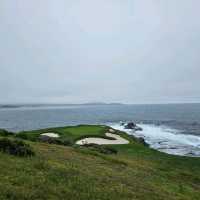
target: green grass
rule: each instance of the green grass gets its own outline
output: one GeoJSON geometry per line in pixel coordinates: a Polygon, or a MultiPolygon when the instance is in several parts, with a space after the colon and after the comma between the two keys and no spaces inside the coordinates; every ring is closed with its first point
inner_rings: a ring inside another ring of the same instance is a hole
{"type": "Polygon", "coordinates": [[[67,127],[63,127],[44,129],[31,131],[25,132],[20,132],[16,134],[16,138],[17,137],[33,141],[37,141],[41,133],[44,133],[51,132],[59,134],[61,140],[65,140],[66,139],[71,141],[74,143],[78,140],[85,137],[91,137],[93,136],[98,137],[109,138],[105,136],[105,133],[108,129],[109,128],[105,126],[91,125],[79,125],[79,126],[72,127],[74,126],[67,127]]]}
{"type": "MultiPolygon", "coordinates": [[[[35,156],[26,158],[9,155],[4,153],[0,153],[0,200],[57,200],[148,200],[199,200],[200,194],[200,158],[191,158],[168,155],[146,147],[136,141],[125,134],[119,132],[122,136],[130,140],[130,144],[124,145],[112,145],[111,147],[117,150],[118,154],[107,155],[96,152],[86,148],[72,147],[67,147],[59,145],[52,145],[44,143],[28,141],[33,138],[37,140],[38,135],[42,132],[46,130],[34,131],[23,133],[29,135],[26,142],[30,145],[35,153],[35,156]]],[[[70,139],[74,142],[85,135],[104,137],[104,131],[107,131],[108,127],[96,126],[79,126],[75,127],[67,127],[48,129],[50,131],[60,133],[62,138],[70,139]]]]}

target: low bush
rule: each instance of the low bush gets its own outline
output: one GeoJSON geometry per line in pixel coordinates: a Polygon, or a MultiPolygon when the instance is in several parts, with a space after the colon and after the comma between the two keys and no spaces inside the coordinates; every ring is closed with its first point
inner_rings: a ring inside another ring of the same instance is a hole
{"type": "Polygon", "coordinates": [[[72,142],[68,140],[65,139],[65,140],[60,139],[56,138],[49,137],[49,136],[42,135],[39,137],[39,141],[42,142],[49,143],[50,144],[54,144],[67,146],[71,146],[72,144],[72,142]]]}
{"type": "Polygon", "coordinates": [[[31,147],[27,144],[22,141],[18,140],[11,140],[6,138],[2,138],[1,140],[0,138],[0,151],[13,155],[25,157],[29,156],[33,156],[34,154],[34,153],[31,147]]]}
{"type": "Polygon", "coordinates": [[[116,154],[118,153],[117,150],[111,147],[102,145],[94,144],[85,144],[82,146],[98,152],[100,153],[107,154],[116,154]]]}
{"type": "Polygon", "coordinates": [[[0,136],[4,136],[4,137],[6,136],[10,136],[14,134],[14,133],[8,131],[4,129],[0,129],[0,136]]]}
{"type": "Polygon", "coordinates": [[[73,144],[73,142],[69,140],[65,139],[63,140],[62,141],[62,145],[67,146],[72,146],[73,144]]]}
{"type": "Polygon", "coordinates": [[[17,133],[15,136],[16,137],[21,139],[28,140],[35,142],[37,140],[38,134],[27,134],[27,133],[22,131],[22,132],[17,133]]]}

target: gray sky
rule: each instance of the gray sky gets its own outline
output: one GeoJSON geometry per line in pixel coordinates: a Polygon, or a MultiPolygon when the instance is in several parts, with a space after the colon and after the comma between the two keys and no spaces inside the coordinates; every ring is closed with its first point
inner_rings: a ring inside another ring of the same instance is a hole
{"type": "Polygon", "coordinates": [[[100,102],[149,103],[196,102],[200,102],[200,0],[56,0],[16,0],[0,0],[0,103],[7,103],[32,102],[65,103],[100,102]]]}

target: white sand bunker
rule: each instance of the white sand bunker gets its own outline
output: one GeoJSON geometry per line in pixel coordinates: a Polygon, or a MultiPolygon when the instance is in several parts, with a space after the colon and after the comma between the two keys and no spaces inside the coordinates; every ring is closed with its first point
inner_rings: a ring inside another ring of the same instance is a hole
{"type": "Polygon", "coordinates": [[[53,138],[59,138],[60,136],[56,133],[44,133],[40,135],[47,136],[53,138]]]}
{"type": "Polygon", "coordinates": [[[109,145],[113,144],[111,145],[116,144],[116,145],[119,144],[117,145],[122,144],[128,144],[129,142],[129,141],[116,134],[110,133],[106,133],[105,135],[109,137],[111,137],[114,139],[112,140],[100,138],[85,138],[80,140],[75,143],[79,145],[90,144],[106,145],[111,144],[109,145]]]}

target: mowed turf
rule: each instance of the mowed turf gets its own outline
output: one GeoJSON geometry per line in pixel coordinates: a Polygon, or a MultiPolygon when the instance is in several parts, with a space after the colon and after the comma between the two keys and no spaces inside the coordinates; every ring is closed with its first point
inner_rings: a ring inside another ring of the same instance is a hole
{"type": "Polygon", "coordinates": [[[17,137],[26,139],[30,140],[35,141],[37,140],[41,133],[49,133],[47,132],[57,133],[60,137],[61,140],[65,140],[65,139],[69,140],[73,143],[78,140],[88,136],[89,137],[104,137],[106,138],[105,134],[108,130],[109,129],[107,126],[95,125],[78,125],[80,126],[76,126],[62,127],[52,128],[37,130],[25,132],[20,132],[16,134],[17,137]]]}
{"type": "MultiPolygon", "coordinates": [[[[81,148],[75,145],[71,147],[36,142],[26,141],[34,150],[35,156],[28,158],[23,158],[9,155],[4,153],[0,153],[0,199],[27,200],[31,199],[35,200],[39,199],[44,200],[50,199],[55,200],[132,200],[200,200],[200,158],[190,158],[177,156],[173,156],[162,153],[144,146],[128,136],[124,133],[117,133],[130,140],[130,144],[124,145],[113,145],[112,148],[118,149],[118,154],[114,155],[107,155],[96,152],[86,148],[81,148]]],[[[80,126],[76,127],[55,128],[47,130],[56,130],[64,135],[70,133],[69,136],[74,142],[85,134],[103,136],[103,131],[107,131],[109,127],[95,126],[80,126]],[[97,132],[93,132],[95,128],[97,132]]],[[[30,134],[39,134],[42,130],[30,132],[30,134]]]]}

